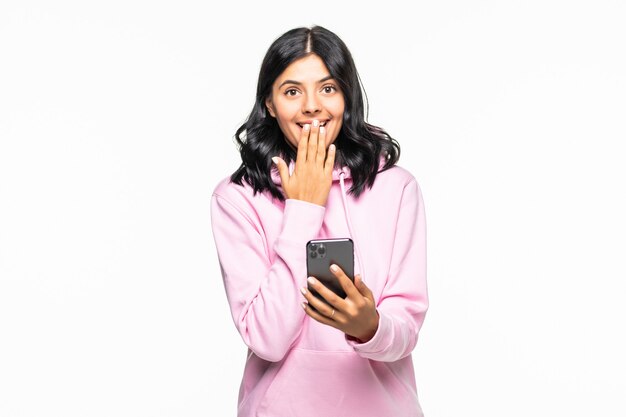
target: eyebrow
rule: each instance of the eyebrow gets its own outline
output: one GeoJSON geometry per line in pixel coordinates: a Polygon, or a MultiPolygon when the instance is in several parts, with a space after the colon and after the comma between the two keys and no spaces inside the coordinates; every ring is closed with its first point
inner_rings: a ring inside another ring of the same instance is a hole
{"type": "MultiPolygon", "coordinates": [[[[302,85],[302,83],[298,81],[292,80],[285,80],[277,87],[280,88],[286,84],[289,84],[302,85]]],[[[329,75],[317,81],[317,83],[321,83],[329,80],[335,78],[331,75],[329,75]]]]}

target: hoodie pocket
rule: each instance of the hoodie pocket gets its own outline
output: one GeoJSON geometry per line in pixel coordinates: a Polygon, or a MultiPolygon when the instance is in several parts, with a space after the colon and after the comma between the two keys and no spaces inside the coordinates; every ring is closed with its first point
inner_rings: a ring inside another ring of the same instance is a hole
{"type": "Polygon", "coordinates": [[[390,416],[399,417],[406,416],[416,417],[422,415],[412,381],[403,381],[383,363],[364,359],[352,351],[318,351],[294,349],[289,354],[259,404],[257,417],[309,417],[313,416],[336,417],[373,417],[390,416]]]}

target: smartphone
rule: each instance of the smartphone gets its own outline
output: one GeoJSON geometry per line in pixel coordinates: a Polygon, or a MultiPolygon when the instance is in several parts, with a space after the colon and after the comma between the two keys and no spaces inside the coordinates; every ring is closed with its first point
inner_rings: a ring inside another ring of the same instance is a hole
{"type": "MultiPolygon", "coordinates": [[[[308,242],[306,246],[307,258],[307,276],[313,276],[329,289],[342,298],[346,298],[346,294],[335,275],[330,270],[330,266],[334,264],[338,265],[353,282],[354,278],[354,260],[353,241],[349,238],[339,238],[337,239],[315,239],[308,242]]],[[[320,300],[325,301],[318,293],[309,286],[309,291],[320,300]]]]}

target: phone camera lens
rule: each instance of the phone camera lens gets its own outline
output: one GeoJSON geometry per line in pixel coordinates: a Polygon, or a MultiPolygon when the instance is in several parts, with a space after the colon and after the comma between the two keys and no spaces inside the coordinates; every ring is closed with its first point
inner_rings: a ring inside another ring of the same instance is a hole
{"type": "Polygon", "coordinates": [[[324,255],[326,251],[325,246],[321,245],[320,246],[318,249],[318,253],[321,255],[324,255]]]}
{"type": "Polygon", "coordinates": [[[310,256],[312,258],[317,258],[317,252],[315,251],[311,251],[310,256]]]}

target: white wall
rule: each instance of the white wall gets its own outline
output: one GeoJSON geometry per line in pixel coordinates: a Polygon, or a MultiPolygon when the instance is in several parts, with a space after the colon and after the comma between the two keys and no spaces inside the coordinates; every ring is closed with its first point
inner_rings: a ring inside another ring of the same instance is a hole
{"type": "Polygon", "coordinates": [[[3,1],[0,5],[0,416],[234,416],[245,351],[227,307],[209,225],[209,197],[216,182],[236,169],[238,158],[231,137],[252,106],[258,67],[267,47],[278,35],[293,27],[320,23],[339,34],[351,48],[370,99],[370,121],[387,129],[402,144],[401,164],[413,172],[422,186],[427,207],[431,309],[414,355],[421,403],[427,416],[625,416],[624,354],[626,211],[624,152],[626,103],[626,4],[621,1],[482,1],[394,2],[257,2],[246,4],[125,0],[106,2],[3,1]]]}

